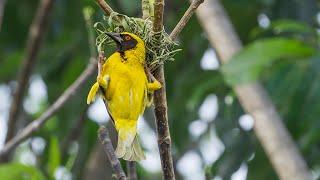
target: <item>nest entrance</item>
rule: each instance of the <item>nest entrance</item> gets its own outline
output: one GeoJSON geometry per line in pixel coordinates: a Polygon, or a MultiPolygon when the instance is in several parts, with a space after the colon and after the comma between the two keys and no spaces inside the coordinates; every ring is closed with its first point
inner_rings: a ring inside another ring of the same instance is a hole
{"type": "Polygon", "coordinates": [[[168,61],[173,61],[176,53],[182,49],[177,49],[178,44],[171,40],[168,34],[163,30],[155,34],[152,30],[153,25],[152,22],[148,19],[145,20],[140,18],[129,17],[125,15],[113,12],[109,16],[104,18],[105,22],[99,22],[95,23],[94,27],[97,31],[98,35],[96,39],[96,44],[98,51],[103,50],[108,46],[110,46],[114,44],[112,40],[106,33],[109,32],[128,32],[133,33],[137,35],[144,40],[146,48],[146,63],[151,71],[155,70],[158,66],[168,61]],[[160,39],[160,42],[157,40],[160,39]]]}

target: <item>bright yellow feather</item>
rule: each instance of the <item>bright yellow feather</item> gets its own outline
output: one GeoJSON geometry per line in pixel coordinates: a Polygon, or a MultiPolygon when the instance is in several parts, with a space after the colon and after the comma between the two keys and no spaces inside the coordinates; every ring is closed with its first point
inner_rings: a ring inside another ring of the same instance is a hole
{"type": "Polygon", "coordinates": [[[146,158],[139,144],[137,136],[137,124],[138,118],[144,111],[147,104],[147,93],[161,88],[160,82],[156,81],[149,83],[147,77],[144,67],[145,59],[145,49],[144,42],[136,35],[129,33],[121,33],[124,34],[128,34],[138,42],[134,48],[125,51],[122,55],[118,52],[113,53],[105,62],[95,84],[92,87],[88,95],[87,102],[88,104],[94,101],[100,87],[104,91],[103,98],[107,101],[108,107],[108,111],[114,122],[115,127],[118,133],[118,143],[116,151],[117,157],[132,161],[136,161],[146,158]]]}

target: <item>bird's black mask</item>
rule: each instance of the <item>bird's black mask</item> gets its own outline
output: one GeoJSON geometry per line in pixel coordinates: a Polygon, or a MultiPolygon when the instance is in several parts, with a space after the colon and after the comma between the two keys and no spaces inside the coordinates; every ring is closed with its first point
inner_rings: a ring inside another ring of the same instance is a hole
{"type": "Polygon", "coordinates": [[[117,51],[121,53],[122,53],[127,50],[129,50],[135,48],[137,44],[137,40],[133,38],[133,37],[128,34],[116,33],[108,32],[107,34],[110,38],[114,40],[117,46],[117,51]]]}

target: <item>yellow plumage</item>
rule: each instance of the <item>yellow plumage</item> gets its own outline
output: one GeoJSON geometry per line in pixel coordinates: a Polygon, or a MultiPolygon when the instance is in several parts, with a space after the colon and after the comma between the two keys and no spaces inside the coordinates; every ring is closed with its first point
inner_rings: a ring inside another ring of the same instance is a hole
{"type": "Polygon", "coordinates": [[[118,142],[116,152],[117,157],[132,161],[137,161],[145,158],[145,156],[138,141],[137,132],[137,123],[139,115],[143,113],[148,101],[147,96],[148,93],[161,88],[160,82],[156,81],[149,83],[147,77],[144,67],[145,59],[145,49],[144,42],[136,35],[128,33],[115,34],[110,35],[117,43],[118,48],[116,52],[111,55],[105,62],[97,78],[97,82],[92,87],[88,95],[87,100],[88,104],[95,100],[97,93],[101,90],[104,99],[107,100],[108,110],[109,113],[114,122],[115,127],[118,133],[118,142]]]}

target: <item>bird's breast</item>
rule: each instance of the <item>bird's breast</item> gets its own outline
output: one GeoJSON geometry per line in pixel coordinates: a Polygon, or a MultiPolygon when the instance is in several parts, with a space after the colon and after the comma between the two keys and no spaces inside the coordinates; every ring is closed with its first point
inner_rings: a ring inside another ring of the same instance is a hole
{"type": "Polygon", "coordinates": [[[105,71],[110,76],[110,80],[108,89],[106,93],[108,101],[108,106],[111,113],[114,118],[137,119],[142,109],[144,110],[144,97],[145,95],[147,78],[142,65],[140,66],[137,65],[135,66],[130,65],[129,62],[125,63],[117,62],[113,62],[109,61],[110,64],[105,71]]]}

